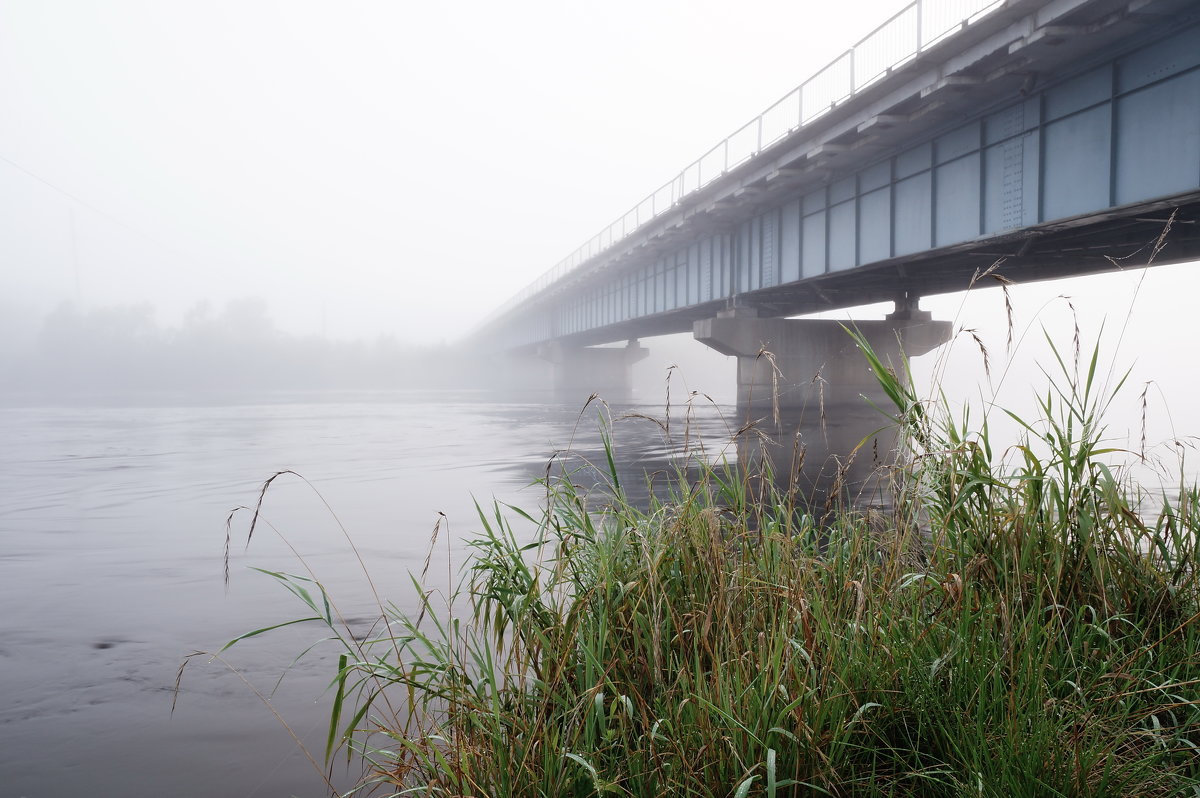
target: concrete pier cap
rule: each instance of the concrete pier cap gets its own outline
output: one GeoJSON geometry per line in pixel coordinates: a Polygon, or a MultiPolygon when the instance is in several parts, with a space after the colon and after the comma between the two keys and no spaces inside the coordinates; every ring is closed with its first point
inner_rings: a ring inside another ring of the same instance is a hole
{"type": "Polygon", "coordinates": [[[797,319],[761,316],[754,307],[735,307],[694,323],[694,338],[717,351],[737,358],[737,399],[739,415],[769,437],[750,436],[739,443],[739,458],[745,464],[757,458],[769,458],[778,480],[809,489],[813,495],[824,495],[835,486],[850,502],[871,503],[867,494],[877,493],[877,471],[895,461],[896,433],[883,413],[894,410],[846,327],[859,331],[883,363],[891,365],[903,379],[903,359],[924,355],[951,339],[951,322],[934,320],[909,296],[898,298],[896,312],[881,320],[797,319]]]}
{"type": "Polygon", "coordinates": [[[632,365],[648,356],[649,351],[634,338],[624,346],[612,347],[585,347],[554,341],[541,345],[538,350],[539,356],[553,365],[555,397],[563,402],[585,402],[593,393],[610,402],[625,403],[632,400],[632,365]]]}
{"type": "Polygon", "coordinates": [[[778,317],[761,317],[754,308],[734,308],[694,323],[693,332],[695,339],[723,354],[738,357],[738,406],[769,405],[792,406],[805,404],[816,386],[821,386],[827,401],[834,396],[856,401],[860,394],[883,396],[866,360],[845,328],[857,329],[885,364],[891,362],[899,369],[902,355],[910,358],[922,355],[950,340],[951,323],[932,320],[928,312],[906,309],[883,320],[794,319],[778,317]]]}

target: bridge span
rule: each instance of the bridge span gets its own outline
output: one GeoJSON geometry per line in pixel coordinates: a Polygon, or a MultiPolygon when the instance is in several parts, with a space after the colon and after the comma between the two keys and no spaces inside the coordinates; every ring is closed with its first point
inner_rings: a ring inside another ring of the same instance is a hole
{"type": "Polygon", "coordinates": [[[786,402],[808,403],[813,374],[825,369],[826,388],[848,401],[866,389],[854,375],[828,380],[847,347],[843,333],[826,322],[785,317],[891,300],[897,304],[891,321],[871,324],[870,336],[895,355],[898,330],[910,356],[934,348],[949,336],[949,325],[932,321],[917,308],[920,296],[966,290],[975,275],[999,262],[996,273],[1016,282],[1089,274],[1119,267],[1200,259],[1200,2],[1188,0],[916,0],[820,72],[696,161],[495,312],[471,337],[473,345],[509,352],[539,352],[556,364],[561,389],[587,396],[593,389],[617,398],[628,387],[628,365],[642,353],[637,338],[685,331],[739,361],[739,404],[753,406],[754,385],[766,378],[756,354],[764,347],[773,351],[786,402]],[[630,341],[620,350],[594,345],[630,341]]]}

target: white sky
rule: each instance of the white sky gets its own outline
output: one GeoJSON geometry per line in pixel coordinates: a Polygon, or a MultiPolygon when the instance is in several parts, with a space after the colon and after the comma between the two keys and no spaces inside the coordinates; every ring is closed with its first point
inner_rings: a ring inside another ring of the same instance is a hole
{"type": "Polygon", "coordinates": [[[899,0],[854,3],[690,0],[460,2],[252,0],[0,0],[0,305],[32,315],[70,299],[80,304],[150,303],[163,323],[173,323],[194,303],[262,295],[280,326],[294,332],[353,337],[392,333],[414,342],[452,339],[690,162],[905,5],[899,0]]]}

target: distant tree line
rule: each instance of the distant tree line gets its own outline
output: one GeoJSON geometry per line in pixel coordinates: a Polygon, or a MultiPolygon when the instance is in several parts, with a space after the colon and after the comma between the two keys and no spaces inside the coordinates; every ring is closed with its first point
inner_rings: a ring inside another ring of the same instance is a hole
{"type": "Polygon", "coordinates": [[[449,387],[474,387],[480,376],[475,364],[451,347],[406,345],[387,335],[368,341],[336,341],[317,336],[295,336],[279,330],[269,317],[266,303],[258,298],[234,301],[215,311],[208,303],[195,306],[175,327],[160,325],[149,305],[81,309],[66,303],[46,316],[39,332],[24,347],[0,349],[0,391],[116,392],[175,391],[239,391],[333,389],[411,389],[449,387]]]}

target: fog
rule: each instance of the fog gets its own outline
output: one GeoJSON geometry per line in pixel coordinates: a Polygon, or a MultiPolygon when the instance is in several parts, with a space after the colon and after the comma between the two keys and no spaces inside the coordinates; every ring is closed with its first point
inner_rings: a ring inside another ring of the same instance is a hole
{"type": "Polygon", "coordinates": [[[733,6],[713,0],[590,3],[529,0],[515,4],[192,0],[53,0],[4,0],[0,8],[0,117],[0,314],[26,323],[14,334],[28,339],[45,316],[69,301],[80,311],[150,306],[160,326],[176,328],[199,302],[217,309],[248,297],[263,299],[272,322],[286,334],[370,341],[384,334],[414,344],[450,342],[693,159],[840,53],[903,4],[897,1],[860,3],[851,17],[805,4],[753,0],[733,6]]]}
{"type": "Polygon", "coordinates": [[[471,386],[466,356],[441,345],[405,346],[390,335],[367,340],[340,340],[291,334],[279,330],[267,313],[263,299],[254,298],[230,302],[218,308],[203,302],[189,310],[177,325],[162,324],[147,304],[84,309],[67,302],[49,314],[26,347],[9,347],[0,357],[0,384],[7,386],[7,398],[59,402],[131,399],[134,394],[185,392],[192,395],[243,397],[254,392],[296,390],[412,390],[471,386]]]}

